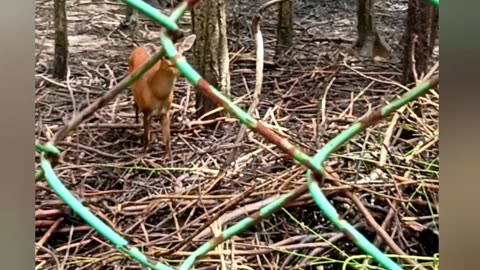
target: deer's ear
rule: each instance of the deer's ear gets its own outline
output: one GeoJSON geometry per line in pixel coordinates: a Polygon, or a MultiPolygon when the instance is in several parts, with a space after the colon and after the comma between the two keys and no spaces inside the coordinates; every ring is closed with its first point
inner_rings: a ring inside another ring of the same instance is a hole
{"type": "Polygon", "coordinates": [[[196,38],[196,35],[193,34],[188,36],[182,41],[181,45],[181,49],[182,51],[186,51],[190,50],[193,45],[194,42],[196,38]]]}
{"type": "Polygon", "coordinates": [[[158,48],[158,47],[151,43],[148,43],[144,45],[145,50],[146,48],[147,54],[152,55],[155,53],[158,48]]]}

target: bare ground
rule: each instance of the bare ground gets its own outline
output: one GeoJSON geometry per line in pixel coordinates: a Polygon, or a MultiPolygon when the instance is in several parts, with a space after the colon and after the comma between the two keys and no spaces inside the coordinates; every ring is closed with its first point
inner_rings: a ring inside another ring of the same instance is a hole
{"type": "MultiPolygon", "coordinates": [[[[141,154],[141,124],[135,124],[131,92],[125,91],[103,108],[58,146],[63,152],[62,163],[54,169],[62,181],[90,210],[149,255],[176,266],[200,245],[212,237],[209,229],[202,236],[164,256],[157,255],[172,248],[227,206],[229,200],[245,196],[227,214],[275,195],[286,193],[305,182],[305,168],[288,159],[258,135],[249,133],[239,145],[233,144],[240,127],[238,121],[228,118],[206,121],[195,118],[194,91],[183,78],[177,84],[172,118],[173,162],[166,161],[165,149],[159,137],[147,155],[141,154]],[[238,147],[236,162],[217,186],[211,186],[213,180],[234,147],[238,147]]],[[[324,1],[302,0],[296,2],[295,45],[283,59],[272,63],[275,41],[275,7],[266,12],[262,25],[266,51],[266,63],[260,103],[254,115],[311,155],[363,115],[406,92],[394,82],[400,78],[400,66],[394,61],[376,63],[353,57],[349,47],[356,37],[355,1],[324,1]]],[[[357,184],[356,194],[377,222],[384,225],[391,238],[409,255],[432,256],[438,252],[438,199],[439,183],[438,120],[438,94],[432,93],[409,105],[396,119],[392,117],[369,129],[341,148],[327,162],[346,184],[339,188],[326,184],[324,191],[341,215],[373,241],[376,233],[366,224],[364,217],[343,191],[352,190],[348,182],[357,184]],[[416,115],[413,108],[422,106],[422,115],[416,115]]],[[[56,81],[51,78],[54,35],[52,1],[36,0],[36,138],[45,141],[77,112],[83,109],[126,76],[128,53],[136,46],[129,32],[114,31],[124,14],[124,5],[119,2],[68,1],[69,38],[70,48],[68,81],[56,81]]],[[[236,237],[199,262],[197,269],[221,269],[222,262],[231,267],[249,266],[253,269],[287,269],[295,265],[305,269],[315,269],[309,263],[322,263],[326,269],[339,269],[346,257],[363,253],[334,228],[306,195],[300,200],[236,237]],[[233,255],[219,255],[221,250],[231,251],[233,255]]],[[[58,269],[56,264],[63,264],[65,269],[135,269],[140,267],[135,261],[127,259],[70,211],[45,182],[36,183],[36,242],[46,240],[36,254],[36,263],[46,269],[58,269]],[[50,234],[45,234],[59,220],[58,227],[50,234]]],[[[227,1],[229,48],[231,55],[232,96],[245,111],[251,102],[255,82],[254,41],[249,31],[251,19],[261,3],[254,1],[227,1]]],[[[400,40],[406,15],[406,1],[388,1],[376,3],[379,29],[395,52],[401,52],[400,40]]],[[[145,19],[134,40],[140,44],[158,41],[159,27],[145,19]]],[[[211,225],[213,231],[223,230],[246,216],[240,209],[240,216],[211,225]]],[[[180,25],[187,30],[189,20],[187,16],[180,25]]]]}

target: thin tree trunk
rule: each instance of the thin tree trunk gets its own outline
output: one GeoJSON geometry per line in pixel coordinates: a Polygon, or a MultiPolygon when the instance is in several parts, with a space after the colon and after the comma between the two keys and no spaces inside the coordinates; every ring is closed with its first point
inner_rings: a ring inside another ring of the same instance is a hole
{"type": "MultiPolygon", "coordinates": [[[[136,31],[138,25],[139,15],[138,11],[130,6],[131,5],[126,5],[126,15],[125,19],[121,22],[121,28],[126,28],[131,26],[133,32],[137,32],[136,31]]],[[[166,0],[142,0],[146,3],[157,9],[161,10],[165,8],[170,1],[166,0]]]]}
{"type": "MultiPolygon", "coordinates": [[[[224,0],[203,0],[198,3],[192,11],[192,25],[193,33],[198,37],[193,47],[193,52],[195,60],[195,69],[211,84],[228,97],[230,97],[230,83],[229,62],[226,29],[226,20],[224,0]]],[[[218,107],[217,105],[207,97],[200,92],[196,92],[196,102],[197,118],[218,107]]],[[[214,117],[212,115],[206,118],[214,117]]]]}
{"type": "Polygon", "coordinates": [[[358,0],[357,5],[357,15],[358,21],[357,25],[358,37],[357,41],[355,45],[359,52],[360,56],[372,58],[379,56],[385,58],[389,57],[391,53],[391,49],[385,41],[382,36],[380,36],[376,28],[375,19],[374,0],[358,0]]]}
{"type": "Polygon", "coordinates": [[[68,50],[68,37],[67,28],[66,5],[66,0],[54,0],[54,19],[55,37],[54,58],[54,62],[53,77],[60,79],[65,79],[67,72],[68,50]]]}
{"type": "Polygon", "coordinates": [[[439,17],[439,13],[438,9],[431,7],[433,8],[433,12],[432,17],[433,15],[431,27],[430,42],[429,47],[430,45],[429,51],[429,55],[431,56],[433,52],[433,50],[435,46],[435,42],[438,36],[438,27],[439,17]]]}
{"type": "Polygon", "coordinates": [[[402,82],[405,84],[411,83],[415,80],[414,76],[415,72],[418,76],[427,71],[428,66],[438,33],[438,11],[426,1],[420,0],[409,0],[406,33],[406,39],[403,58],[403,75],[402,82]],[[413,54],[414,59],[411,58],[413,54]]]}
{"type": "Polygon", "coordinates": [[[278,15],[277,34],[276,57],[277,58],[281,56],[288,48],[292,46],[294,33],[293,30],[293,1],[289,0],[280,3],[279,6],[278,15]]]}

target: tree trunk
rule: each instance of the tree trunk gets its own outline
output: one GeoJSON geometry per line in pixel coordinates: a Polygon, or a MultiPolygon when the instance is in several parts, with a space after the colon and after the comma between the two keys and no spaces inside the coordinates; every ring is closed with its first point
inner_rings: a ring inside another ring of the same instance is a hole
{"type": "MultiPolygon", "coordinates": [[[[193,46],[193,52],[195,60],[195,69],[199,72],[201,76],[225,95],[230,98],[230,83],[229,62],[226,29],[226,20],[224,0],[203,0],[198,3],[192,11],[192,27],[193,33],[197,36],[196,41],[193,46]]],[[[202,93],[199,90],[196,94],[196,112],[198,117],[218,107],[217,105],[202,93]]],[[[212,118],[212,115],[206,118],[212,118]]]]}
{"type": "Polygon", "coordinates": [[[406,39],[403,58],[403,75],[402,82],[405,84],[411,83],[415,80],[414,76],[415,72],[418,76],[427,71],[429,61],[431,57],[437,36],[438,30],[438,10],[426,1],[422,0],[409,0],[408,9],[406,33],[406,39]],[[413,54],[414,59],[411,58],[413,54]]]}
{"type": "Polygon", "coordinates": [[[358,0],[357,5],[357,17],[358,21],[357,25],[358,37],[355,47],[360,50],[359,51],[360,56],[372,58],[379,56],[383,58],[386,58],[390,56],[391,49],[390,48],[383,38],[377,31],[375,21],[374,0],[358,0]]]}
{"type": "Polygon", "coordinates": [[[439,18],[439,13],[438,9],[432,7],[433,9],[433,15],[431,27],[430,40],[430,44],[429,55],[431,56],[432,53],[435,46],[435,42],[438,36],[439,24],[438,26],[439,18]]]}
{"type": "Polygon", "coordinates": [[[54,66],[53,75],[54,77],[62,80],[66,78],[67,69],[68,51],[68,36],[67,29],[66,6],[66,0],[54,0],[54,20],[55,36],[54,59],[54,66]]]}
{"type": "Polygon", "coordinates": [[[280,57],[291,45],[292,47],[293,39],[293,1],[289,0],[280,3],[278,13],[277,38],[277,42],[275,54],[276,54],[276,58],[280,57]]]}
{"type": "MultiPolygon", "coordinates": [[[[126,7],[126,15],[125,20],[121,21],[120,28],[124,28],[131,27],[135,33],[138,25],[139,15],[138,11],[127,4],[126,7]]],[[[163,9],[166,7],[168,1],[164,0],[142,0],[146,3],[157,9],[164,11],[163,9]]]]}

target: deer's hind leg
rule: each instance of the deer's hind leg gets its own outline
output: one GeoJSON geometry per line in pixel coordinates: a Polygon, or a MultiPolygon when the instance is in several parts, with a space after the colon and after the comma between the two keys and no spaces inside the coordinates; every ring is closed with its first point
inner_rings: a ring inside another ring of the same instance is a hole
{"type": "Polygon", "coordinates": [[[144,133],[143,140],[144,138],[144,145],[143,152],[146,153],[150,144],[151,139],[151,135],[150,128],[151,130],[152,115],[149,113],[145,113],[144,111],[143,115],[144,133]]]}
{"type": "Polygon", "coordinates": [[[171,140],[170,135],[170,119],[168,113],[169,112],[162,114],[160,117],[161,122],[162,136],[163,142],[166,148],[166,150],[169,160],[172,160],[171,140]]]}

